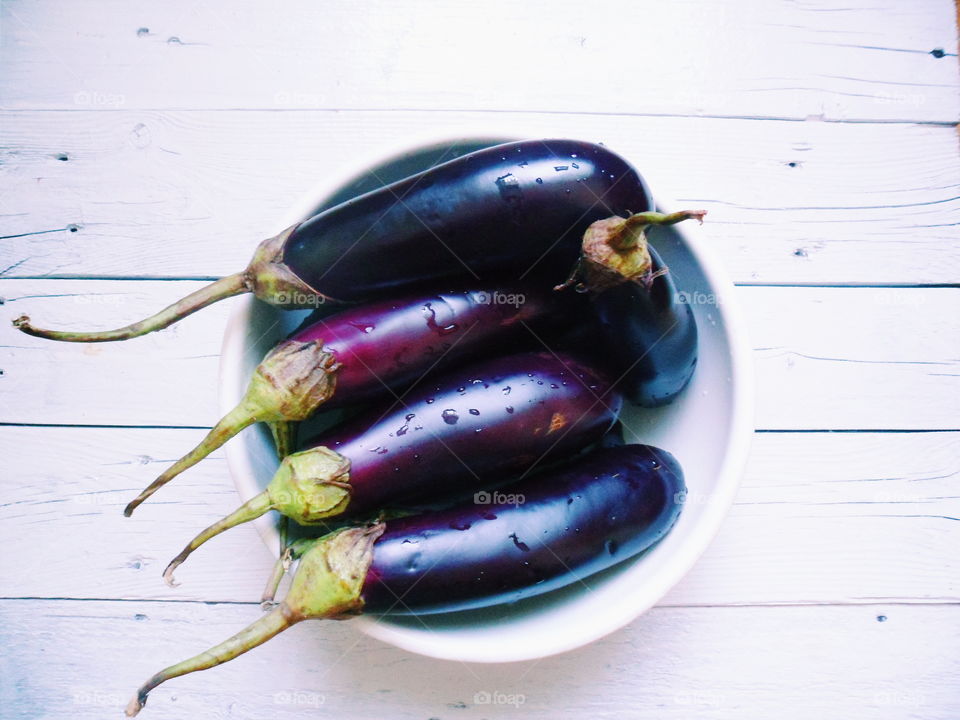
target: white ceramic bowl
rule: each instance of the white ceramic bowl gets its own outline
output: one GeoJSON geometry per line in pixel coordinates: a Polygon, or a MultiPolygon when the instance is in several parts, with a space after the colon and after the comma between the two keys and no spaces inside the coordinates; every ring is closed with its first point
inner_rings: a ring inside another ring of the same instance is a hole
{"type": "MultiPolygon", "coordinates": [[[[651,239],[672,274],[679,291],[688,294],[699,328],[699,360],[692,383],[672,405],[654,410],[627,407],[622,417],[629,441],[652,444],[672,452],[683,466],[689,495],[678,522],[664,540],[644,554],[588,579],[589,590],[581,583],[511,605],[441,615],[365,617],[353,621],[365,633],[405,649],[428,656],[461,661],[500,662],[534,659],[577,648],[624,626],[657,602],[690,569],[712,540],[736,493],[752,435],[753,383],[749,346],[730,280],[699,226],[691,222],[652,231],[651,239]]],[[[274,343],[298,325],[306,313],[279,310],[248,297],[239,300],[225,333],[221,359],[220,410],[225,413],[240,400],[253,369],[274,343]]],[[[276,226],[275,232],[345,198],[426,168],[447,150],[446,158],[509,138],[489,138],[427,143],[359,164],[355,175],[327,180],[307,193],[276,226]]],[[[246,431],[226,445],[228,464],[243,502],[265,488],[278,464],[267,430],[260,426],[246,431]]],[[[279,542],[274,517],[264,517],[256,524],[267,545],[276,553],[279,542]]],[[[658,209],[673,210],[675,204],[658,197],[658,209]]]]}

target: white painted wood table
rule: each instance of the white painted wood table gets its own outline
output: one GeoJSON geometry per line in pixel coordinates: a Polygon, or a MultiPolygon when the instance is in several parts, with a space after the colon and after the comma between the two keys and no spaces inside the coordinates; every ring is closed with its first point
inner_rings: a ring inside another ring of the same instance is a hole
{"type": "Polygon", "coordinates": [[[272,556],[250,526],[224,535],[181,571],[179,589],[164,587],[159,573],[187,536],[235,506],[237,497],[219,452],[126,520],[122,504],[202,434],[216,418],[217,355],[229,301],[164,332],[126,343],[77,347],[31,339],[7,322],[21,312],[71,328],[108,327],[138,318],[204,282],[242,267],[254,243],[320,175],[354,168],[357,158],[423,134],[529,131],[603,141],[635,161],[661,194],[709,209],[709,233],[723,253],[749,320],[758,379],[757,432],[743,488],[719,537],[689,576],[656,607],[627,628],[585,649],[540,661],[501,666],[465,665],[417,657],[367,638],[346,623],[305,624],[227,666],[157,689],[144,717],[156,718],[574,718],[959,718],[960,712],[960,187],[956,10],[948,0],[687,0],[683,2],[250,2],[2,0],[0,181],[2,334],[0,349],[0,548],[0,713],[5,718],[114,718],[147,673],[223,638],[252,619],[272,556]],[[523,705],[483,703],[483,692],[523,697],[523,705]]]}

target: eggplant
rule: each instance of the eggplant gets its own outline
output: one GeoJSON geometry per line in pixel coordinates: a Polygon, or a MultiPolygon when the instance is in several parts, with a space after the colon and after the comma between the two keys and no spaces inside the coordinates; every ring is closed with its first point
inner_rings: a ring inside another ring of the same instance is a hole
{"type": "Polygon", "coordinates": [[[257,646],[296,623],[308,619],[343,619],[362,613],[386,613],[397,609],[416,614],[453,611],[515,601],[574,583],[648,549],[667,533],[680,514],[685,487],[680,466],[669,452],[646,446],[629,445],[597,450],[574,463],[505,487],[498,503],[465,502],[450,509],[339,530],[321,538],[301,541],[294,551],[302,556],[285,600],[235,636],[208,651],[154,674],[138,691],[126,708],[127,716],[136,715],[144,705],[151,690],[169,679],[224,663],[257,646]]]}
{"type": "Polygon", "coordinates": [[[217,423],[199,444],[156,479],[139,497],[129,503],[123,513],[128,517],[145,498],[254,422],[271,422],[280,456],[288,455],[293,441],[293,423],[307,419],[320,408],[335,409],[364,402],[402,387],[431,370],[446,366],[468,355],[508,351],[522,340],[531,340],[522,329],[527,322],[535,326],[566,305],[552,293],[531,287],[502,285],[453,292],[409,294],[396,301],[382,301],[348,309],[306,325],[270,352],[256,369],[241,403],[217,423]]]}
{"type": "Polygon", "coordinates": [[[409,393],[405,398],[328,431],[307,444],[307,449],[285,457],[267,488],[228,516],[210,526],[193,539],[168,566],[163,577],[173,585],[173,571],[200,545],[223,531],[276,509],[301,525],[324,525],[330,517],[370,514],[399,501],[443,498],[466,490],[475,491],[505,477],[527,474],[544,462],[568,456],[599,440],[615,424],[623,401],[604,378],[571,356],[532,352],[503,357],[452,372],[409,393]]]}
{"type": "Polygon", "coordinates": [[[696,367],[698,352],[698,332],[692,309],[680,292],[653,245],[647,247],[651,258],[651,273],[646,281],[621,283],[588,293],[588,308],[580,310],[582,321],[571,324],[556,340],[556,348],[585,356],[612,379],[617,390],[633,403],[645,407],[657,407],[670,403],[688,384],[696,367]]]}
{"type": "MultiPolygon", "coordinates": [[[[37,337],[74,342],[105,342],[132,338],[163,328],[220,299],[249,292],[270,303],[286,308],[315,307],[323,303],[372,301],[455,276],[482,283],[498,280],[540,279],[553,286],[575,264],[583,246],[581,236],[593,222],[607,217],[630,218],[634,226],[674,223],[702,212],[665,214],[652,211],[649,192],[639,173],[624,158],[597,144],[561,139],[512,142],[470,153],[321,212],[262,242],[247,268],[203,288],[145,320],[115,330],[92,332],[55,331],[36,328],[24,314],[13,322],[21,330],[37,337]]],[[[629,253],[621,246],[619,253],[638,257],[633,265],[644,263],[642,246],[629,253]]]]}
{"type": "Polygon", "coordinates": [[[646,407],[657,407],[670,403],[688,384],[695,370],[698,353],[698,332],[692,309],[676,287],[669,272],[657,272],[665,268],[655,250],[649,247],[655,277],[647,287],[634,283],[622,283],[599,293],[593,300],[596,322],[589,326],[597,332],[598,342],[585,346],[598,351],[598,361],[616,380],[616,386],[631,402],[646,407]]]}

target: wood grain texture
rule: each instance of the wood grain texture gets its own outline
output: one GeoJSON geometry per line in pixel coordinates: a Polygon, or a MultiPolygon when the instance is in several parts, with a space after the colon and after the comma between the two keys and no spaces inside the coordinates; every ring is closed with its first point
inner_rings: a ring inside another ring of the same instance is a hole
{"type": "Polygon", "coordinates": [[[353,112],[171,112],[124,110],[113,112],[8,112],[0,115],[5,148],[0,148],[1,276],[210,277],[232,273],[246,265],[257,241],[280,229],[277,224],[295,201],[322,180],[359,172],[367,160],[423,141],[425,132],[436,138],[472,136],[533,137],[571,136],[600,141],[631,159],[647,178],[656,195],[709,210],[706,230],[721,249],[734,280],[743,283],[816,284],[955,284],[960,276],[960,156],[953,127],[895,124],[858,124],[521,113],[353,112]]]}
{"type": "Polygon", "coordinates": [[[5,69],[0,86],[0,99],[5,107],[33,109],[116,108],[347,108],[510,110],[799,118],[818,116],[835,120],[954,122],[958,113],[956,36],[950,0],[846,2],[841,8],[826,0],[798,3],[786,1],[647,3],[598,2],[587,12],[577,3],[491,1],[485,4],[398,2],[287,2],[281,15],[268,5],[247,0],[229,5],[114,0],[98,2],[95,14],[82,3],[30,2],[4,2],[5,69]]]}
{"type": "MultiPolygon", "coordinates": [[[[960,288],[817,288],[743,287],[736,290],[748,317],[757,373],[757,427],[761,429],[956,429],[960,415],[960,288]]],[[[31,338],[12,328],[7,321],[27,312],[38,324],[71,329],[109,328],[144,317],[199,286],[198,282],[45,280],[0,280],[0,297],[5,298],[0,329],[0,422],[42,424],[211,426],[215,422],[219,348],[231,301],[210,307],[160,333],[121,343],[78,345],[31,338]]]]}
{"type": "MultiPolygon", "coordinates": [[[[758,433],[752,455],[737,501],[717,539],[691,573],[660,604],[686,606],[895,602],[902,603],[960,602],[960,584],[949,568],[960,560],[960,494],[956,489],[960,468],[960,433],[758,433]]],[[[4,527],[5,561],[0,568],[0,592],[7,597],[152,599],[246,602],[258,598],[273,558],[251,526],[238,527],[208,543],[177,573],[182,585],[171,590],[159,578],[165,565],[198,530],[233,509],[239,502],[220,452],[166,486],[131,518],[121,516],[124,504],[201,435],[191,430],[0,427],[0,455],[31,458],[0,491],[0,527],[4,527]],[[69,545],[41,540],[54,537],[69,538],[69,545]]],[[[688,503],[710,502],[710,498],[691,493],[688,503]]]]}
{"type": "Polygon", "coordinates": [[[960,716],[960,591],[958,567],[960,432],[809,432],[960,429],[958,288],[792,287],[801,285],[956,286],[960,277],[960,155],[956,9],[950,0],[686,0],[668,3],[484,2],[201,2],[6,0],[0,5],[0,529],[0,715],[16,720],[117,717],[135,687],[157,668],[220,641],[253,619],[272,556],[251,527],[240,527],[206,545],[178,574],[184,585],[168,590],[159,577],[164,564],[194,532],[238,502],[221,452],[189,471],[126,520],[123,503],[204,434],[199,428],[213,423],[220,340],[230,301],[157,335],[115,345],[71,346],[34,340],[11,330],[8,320],[25,311],[43,323],[106,327],[142,317],[211,278],[237,270],[303,191],[428,136],[572,136],[602,142],[635,161],[658,195],[709,209],[707,229],[739,284],[789,286],[740,288],[758,369],[758,427],[808,432],[759,432],[736,504],[714,543],[689,575],[655,608],[621,631],[582,650],[532,663],[486,666],[432,661],[368,639],[349,623],[307,623],[227,666],[158,689],[143,717],[410,719],[570,718],[953,720],[960,716]]]}
{"type": "MultiPolygon", "coordinates": [[[[248,717],[268,718],[339,717],[407,719],[591,718],[653,717],[679,720],[737,718],[747,720],[868,717],[883,720],[954,720],[960,710],[956,681],[960,668],[955,639],[960,629],[958,606],[892,607],[655,608],[626,628],[584,649],[537,661],[503,665],[481,665],[429,660],[383,645],[358,633],[350,623],[311,622],[302,624],[227,665],[171,681],[154,692],[143,716],[157,719],[248,717]]],[[[11,720],[57,717],[86,718],[116,717],[136,688],[154,671],[227,637],[260,614],[255,606],[130,602],[1,601],[0,638],[8,652],[3,653],[0,698],[11,720]]]]}

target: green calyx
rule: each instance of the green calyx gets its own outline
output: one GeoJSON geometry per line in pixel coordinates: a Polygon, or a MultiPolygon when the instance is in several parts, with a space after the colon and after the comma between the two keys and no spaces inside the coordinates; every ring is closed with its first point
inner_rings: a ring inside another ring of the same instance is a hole
{"type": "Polygon", "coordinates": [[[194,657],[171,666],[153,675],[139,689],[126,708],[127,717],[135,716],[145,706],[150,691],[167,680],[227,662],[267,641],[289,627],[305,619],[342,619],[361,613],[363,606],[362,592],[366,575],[372,562],[374,544],[386,528],[380,524],[342,529],[303,544],[302,558],[286,598],[272,610],[227,640],[194,657]]]}
{"type": "MultiPolygon", "coordinates": [[[[336,386],[337,372],[341,366],[333,354],[325,350],[321,341],[303,342],[288,340],[279,345],[257,366],[243,398],[237,406],[221,419],[200,443],[165,471],[125,507],[124,514],[129,517],[135,508],[175,477],[210,454],[244,429],[256,422],[283,423],[284,433],[290,433],[293,427],[285,423],[305,420],[333,396],[336,386]]],[[[289,434],[277,434],[278,439],[289,441],[289,434]]],[[[289,451],[288,442],[277,451],[289,451]]]]}
{"type": "Polygon", "coordinates": [[[701,222],[707,211],[691,210],[666,214],[654,211],[638,213],[626,218],[615,216],[594,222],[586,230],[582,243],[581,256],[568,279],[553,289],[561,290],[571,286],[581,292],[600,292],[626,282],[637,282],[648,286],[657,275],[652,269],[652,259],[647,244],[647,233],[650,227],[656,225],[670,225],[689,219],[696,219],[701,222]]]}
{"type": "Polygon", "coordinates": [[[317,540],[303,554],[284,603],[304,618],[340,618],[360,613],[364,604],[361,595],[365,578],[373,558],[373,545],[386,529],[383,522],[368,526],[348,528],[335,531],[317,540]]]}
{"type": "Polygon", "coordinates": [[[198,548],[208,540],[237,525],[254,520],[272,510],[277,510],[302,525],[318,524],[327,518],[342,514],[349,504],[351,493],[349,478],[350,463],[347,458],[323,446],[299,452],[285,457],[267,488],[249,500],[231,514],[209,526],[192,539],[168,565],[163,574],[164,579],[170,586],[177,586],[172,573],[198,548]]]}
{"type": "Polygon", "coordinates": [[[347,458],[325,447],[317,447],[289,455],[283,459],[279,468],[265,491],[272,507],[302,525],[309,525],[344,512],[349,503],[351,493],[349,472],[351,464],[347,458]]]}
{"type": "Polygon", "coordinates": [[[296,223],[275,236],[261,242],[257,248],[251,261],[243,273],[247,287],[260,299],[271,304],[291,308],[314,308],[329,301],[337,302],[315,290],[298,277],[282,260],[287,240],[298,226],[296,223]]]}
{"type": "Polygon", "coordinates": [[[307,342],[285,340],[273,349],[256,368],[240,406],[247,408],[247,413],[262,422],[287,421],[301,421],[310,417],[318,408],[332,397],[335,391],[337,372],[341,366],[334,355],[324,349],[322,342],[318,340],[307,342]]]}

